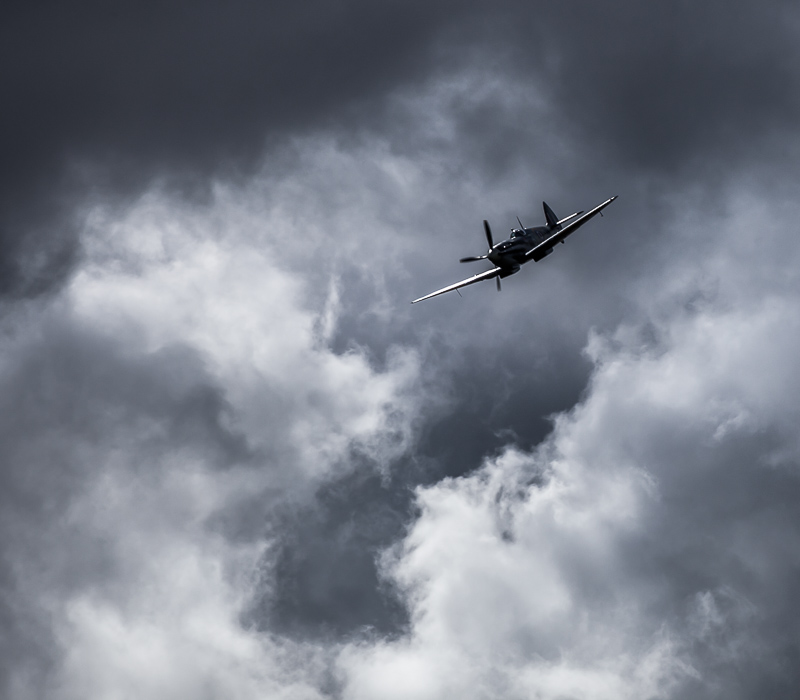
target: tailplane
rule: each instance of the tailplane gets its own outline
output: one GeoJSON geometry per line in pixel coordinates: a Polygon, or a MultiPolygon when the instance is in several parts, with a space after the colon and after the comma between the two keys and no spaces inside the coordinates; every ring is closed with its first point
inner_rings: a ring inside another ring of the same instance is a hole
{"type": "Polygon", "coordinates": [[[583,210],[570,214],[569,216],[568,216],[558,221],[558,224],[561,225],[573,218],[578,216],[584,213],[583,210]]]}

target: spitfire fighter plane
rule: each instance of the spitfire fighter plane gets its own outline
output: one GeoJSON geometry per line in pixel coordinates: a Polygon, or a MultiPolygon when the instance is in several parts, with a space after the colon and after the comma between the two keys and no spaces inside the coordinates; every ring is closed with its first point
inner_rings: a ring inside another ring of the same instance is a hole
{"type": "Polygon", "coordinates": [[[556,244],[563,243],[568,236],[614,201],[618,196],[613,196],[587,213],[577,212],[559,220],[551,208],[543,201],[543,206],[546,222],[545,226],[529,228],[524,227],[518,217],[519,229],[512,229],[511,237],[495,245],[488,220],[483,221],[485,233],[489,247],[485,255],[461,258],[461,263],[488,260],[495,265],[492,269],[438,290],[410,302],[413,304],[478,282],[495,278],[499,292],[501,288],[500,280],[518,272],[523,264],[532,260],[537,262],[552,253],[556,244]]]}

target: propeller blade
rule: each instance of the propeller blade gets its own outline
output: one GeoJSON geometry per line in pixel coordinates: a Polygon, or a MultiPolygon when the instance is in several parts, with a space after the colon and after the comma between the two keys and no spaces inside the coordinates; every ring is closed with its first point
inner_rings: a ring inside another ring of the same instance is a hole
{"type": "Polygon", "coordinates": [[[491,229],[489,224],[487,220],[484,220],[483,223],[486,236],[490,251],[493,247],[493,239],[491,229]]]}
{"type": "Polygon", "coordinates": [[[501,290],[501,285],[500,278],[499,275],[496,279],[497,291],[500,292],[501,290]]]}
{"type": "Polygon", "coordinates": [[[459,262],[463,263],[483,260],[487,259],[487,255],[482,255],[484,256],[471,256],[465,257],[460,259],[459,262]]]}

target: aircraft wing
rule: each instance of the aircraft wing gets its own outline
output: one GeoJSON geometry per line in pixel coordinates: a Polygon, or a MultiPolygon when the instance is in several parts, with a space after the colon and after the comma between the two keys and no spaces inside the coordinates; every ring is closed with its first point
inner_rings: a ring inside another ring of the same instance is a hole
{"type": "Polygon", "coordinates": [[[491,279],[498,276],[502,268],[496,267],[488,271],[475,275],[472,277],[438,290],[411,302],[413,304],[423,300],[473,284],[485,280],[491,279]]]}
{"type": "Polygon", "coordinates": [[[566,225],[562,229],[540,243],[533,248],[526,252],[525,257],[537,261],[544,257],[547,251],[560,242],[564,240],[577,229],[600,212],[618,197],[614,196],[599,205],[574,221],[566,225]]]}

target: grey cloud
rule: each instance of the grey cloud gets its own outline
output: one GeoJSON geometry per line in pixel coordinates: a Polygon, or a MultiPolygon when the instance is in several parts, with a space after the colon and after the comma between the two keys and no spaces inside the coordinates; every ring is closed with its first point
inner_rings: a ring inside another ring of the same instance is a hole
{"type": "Polygon", "coordinates": [[[408,627],[407,612],[397,593],[380,578],[375,562],[381,550],[401,536],[413,510],[411,490],[402,484],[414,473],[413,465],[400,463],[397,468],[407,473],[387,483],[376,474],[373,465],[366,465],[353,473],[323,485],[313,502],[296,511],[286,512],[274,525],[280,536],[280,550],[249,616],[260,628],[302,639],[326,639],[332,641],[368,635],[396,635],[408,627]]]}
{"type": "MultiPolygon", "coordinates": [[[[461,475],[479,468],[485,455],[500,453],[510,441],[529,448],[542,440],[553,426],[547,417],[574,404],[584,386],[589,365],[570,357],[540,359],[535,373],[523,348],[519,357],[512,353],[495,359],[478,373],[456,368],[450,380],[450,399],[436,409],[427,409],[428,423],[420,427],[411,455],[392,464],[389,479],[379,477],[379,467],[354,455],[355,472],[323,484],[312,503],[298,508],[282,508],[271,526],[278,537],[280,549],[274,567],[270,566],[247,618],[264,629],[276,630],[295,638],[345,640],[364,634],[381,634],[394,637],[408,628],[408,614],[396,590],[380,576],[377,565],[380,552],[402,537],[416,509],[412,498],[415,485],[435,483],[444,477],[461,475]],[[573,362],[583,370],[574,372],[573,362]]],[[[475,356],[471,362],[459,362],[473,367],[482,360],[475,356]]]]}
{"type": "Polygon", "coordinates": [[[390,578],[405,592],[413,623],[408,638],[376,647],[352,646],[343,659],[350,683],[346,697],[364,697],[382,688],[381,679],[396,679],[387,695],[488,697],[494,694],[591,697],[758,697],[769,692],[788,698],[796,685],[797,627],[794,613],[798,482],[798,446],[790,424],[796,420],[796,407],[785,417],[773,408],[796,389],[790,363],[752,363],[767,338],[784,353],[798,345],[797,329],[785,314],[760,318],[765,302],[743,314],[717,302],[700,310],[680,312],[662,321],[663,341],[642,348],[636,336],[620,332],[617,345],[593,346],[596,370],[586,395],[573,411],[560,417],[553,435],[532,456],[507,451],[473,475],[437,483],[417,492],[422,513],[401,544],[384,558],[390,578]],[[764,384],[771,386],[774,373],[783,377],[783,388],[763,402],[764,384]],[[750,328],[753,333],[738,346],[728,342],[750,328]],[[402,674],[411,665],[414,676],[402,674]]]}
{"type": "MultiPolygon", "coordinates": [[[[274,537],[247,621],[266,636],[277,633],[331,650],[372,626],[373,653],[408,628],[414,602],[405,610],[374,562],[415,523],[411,488],[470,473],[510,443],[531,450],[550,431],[549,415],[593,399],[592,363],[580,354],[592,327],[602,336],[627,323],[645,330],[618,343],[666,352],[676,315],[726,304],[752,312],[768,295],[782,300],[794,294],[797,85],[797,11],[789,4],[702,3],[654,7],[639,3],[481,6],[457,4],[290,8],[241,3],[232,11],[201,5],[114,10],[86,5],[80,17],[65,9],[6,5],[2,32],[2,79],[14,108],[3,112],[1,292],[11,297],[74,292],[64,281],[101,279],[88,317],[68,317],[7,362],[4,429],[5,519],[35,547],[40,531],[92,491],[105,448],[142,465],[189,453],[215,474],[217,489],[266,462],[293,466],[234,494],[207,519],[204,546],[220,535],[233,549],[274,537]],[[409,308],[408,300],[468,271],[455,260],[480,250],[482,217],[502,232],[517,216],[539,223],[541,198],[565,213],[619,193],[613,207],[554,256],[507,282],[501,295],[483,287],[409,308]],[[145,249],[152,225],[180,264],[173,279],[133,268],[115,278],[120,259],[93,257],[96,240],[115,247],[123,218],[145,249]],[[421,380],[397,417],[354,385],[392,370],[392,350],[410,346],[421,354],[421,380]],[[331,450],[340,462],[297,490],[291,486],[329,443],[345,444],[358,432],[357,421],[347,422],[353,394],[356,416],[400,423],[360,449],[331,450]],[[163,206],[132,224],[123,212],[147,207],[137,197],[160,177],[163,206]],[[219,368],[210,346],[240,335],[254,340],[219,368]],[[259,353],[262,337],[300,337],[314,352],[277,344],[270,366],[259,353]],[[159,338],[160,352],[143,352],[139,336],[118,322],[126,313],[159,338]],[[220,206],[220,188],[264,201],[261,206],[220,206]],[[235,264],[218,279],[206,264],[224,249],[235,264]],[[97,227],[84,217],[95,204],[111,212],[97,227]],[[283,325],[280,308],[298,313],[299,323],[283,325]],[[323,320],[325,296],[333,287],[330,322],[323,320]],[[348,375],[352,356],[371,371],[348,375]],[[198,254],[209,241],[217,245],[209,259],[198,254]],[[228,303],[244,314],[215,314],[228,303]]],[[[731,433],[711,445],[690,431],[669,439],[653,427],[633,433],[641,461],[659,465],[660,492],[636,537],[619,536],[621,575],[579,548],[561,561],[589,611],[621,582],[651,606],[644,626],[668,619],[706,674],[746,698],[789,687],[793,637],[791,564],[780,565],[781,532],[794,532],[792,450],[784,416],[793,415],[777,374],[763,373],[764,432],[750,435],[729,415],[731,433]],[[714,646],[734,650],[761,640],[779,662],[754,661],[738,670],[714,646]],[[768,539],[761,572],[752,573],[753,539],[768,539]],[[712,533],[720,547],[688,542],[698,528],[712,533]],[[759,608],[759,618],[749,617],[745,597],[759,608]],[[777,469],[761,480],[760,460],[777,469]]],[[[113,566],[141,562],[125,548],[80,555],[95,535],[92,522],[64,547],[76,560],[53,575],[51,590],[86,591],[116,577],[113,566]]],[[[15,607],[3,618],[46,666],[60,651],[48,645],[49,626],[36,631],[37,607],[14,593],[19,582],[3,574],[15,607]]],[[[133,509],[123,508],[109,538],[145,527],[133,509]]],[[[180,529],[154,519],[154,541],[168,549],[180,529]]],[[[767,363],[777,369],[791,362],[793,341],[787,335],[767,363]]],[[[7,572],[29,555],[7,540],[7,572]]],[[[714,696],[703,680],[682,687],[714,696]]],[[[628,426],[623,420],[608,430],[614,438],[628,426]]],[[[548,637],[547,625],[521,636],[548,637]]]]}
{"type": "Polygon", "coordinates": [[[36,687],[45,688],[59,664],[60,650],[44,606],[46,598],[68,596],[68,592],[102,585],[117,574],[114,559],[103,534],[83,532],[70,526],[69,510],[75,499],[108,469],[116,451],[136,451],[125,456],[133,470],[158,470],[161,455],[178,444],[185,450],[193,450],[227,464],[241,456],[241,438],[221,426],[219,393],[192,352],[179,348],[145,360],[126,356],[125,350],[108,339],[51,318],[38,335],[11,346],[6,340],[2,365],[2,420],[0,424],[0,477],[2,481],[2,539],[3,639],[8,641],[2,657],[2,693],[8,697],[34,697],[36,687]]]}
{"type": "MultiPolygon", "coordinates": [[[[165,209],[157,197],[116,215],[93,214],[96,226],[115,235],[96,239],[88,228],[85,266],[56,299],[5,305],[0,376],[3,387],[2,456],[3,577],[6,630],[29,655],[26,664],[5,667],[6,688],[30,686],[25,675],[45,674],[44,683],[77,683],[86,674],[99,683],[96,664],[73,661],[102,643],[104,611],[110,611],[122,645],[127,634],[135,636],[154,594],[178,617],[185,614],[170,591],[214,581],[204,614],[212,619],[229,594],[245,598],[245,591],[228,592],[229,581],[198,576],[194,566],[238,570],[240,556],[253,566],[241,575],[250,576],[267,541],[292,542],[292,532],[278,518],[281,508],[309,508],[304,499],[324,480],[352,470],[351,459],[370,460],[383,469],[403,444],[415,399],[407,396],[416,369],[413,355],[389,352],[380,373],[360,353],[334,354],[320,342],[316,313],[303,305],[293,279],[255,245],[244,268],[240,248],[206,237],[196,246],[197,227],[215,226],[202,215],[185,221],[169,199],[165,209]],[[253,309],[252,298],[268,299],[267,290],[277,303],[253,309]],[[222,561],[212,555],[216,540],[226,544],[222,561]]],[[[237,610],[226,610],[225,617],[247,644],[260,645],[259,638],[236,624],[237,610]]],[[[359,540],[351,547],[352,559],[368,572],[375,568],[359,540]]],[[[212,663],[209,674],[225,673],[212,663]]],[[[234,645],[222,654],[238,654],[234,645]]],[[[377,593],[373,605],[384,605],[377,593]]]]}
{"type": "MultiPolygon", "coordinates": [[[[706,177],[723,163],[754,158],[775,133],[794,131],[800,105],[797,98],[798,70],[796,36],[798,18],[793,4],[779,1],[756,6],[712,1],[697,3],[674,3],[656,7],[628,1],[604,5],[580,2],[542,6],[513,7],[489,16],[494,38],[503,40],[497,50],[505,67],[556,102],[555,117],[566,122],[594,158],[600,158],[612,168],[634,169],[644,174],[690,178],[696,170],[706,177]]],[[[474,135],[505,112],[485,112],[474,135]]],[[[525,138],[516,152],[530,155],[525,149],[525,138]]]]}
{"type": "MultiPolygon", "coordinates": [[[[535,6],[507,3],[488,9],[470,4],[392,5],[349,4],[335,10],[324,4],[297,8],[244,2],[235,5],[179,4],[166,10],[130,5],[111,10],[91,2],[78,8],[8,4],[4,7],[2,79],[9,106],[3,113],[4,153],[2,174],[3,246],[2,284],[6,294],[36,294],[60,282],[76,262],[76,230],[67,220],[73,202],[94,192],[106,197],[136,195],[155,177],[165,177],[204,197],[207,176],[253,173],[266,144],[322,127],[348,137],[364,129],[391,132],[394,105],[385,99],[400,88],[414,90],[433,76],[447,76],[465,69],[517,79],[483,99],[455,102],[460,148],[472,153],[470,167],[485,169],[490,176],[522,162],[542,160],[553,125],[564,125],[568,149],[579,149],[589,183],[597,180],[599,160],[607,183],[628,183],[621,170],[634,169],[652,175],[676,172],[682,177],[720,172],[733,159],[757,158],[772,136],[793,128],[798,110],[793,9],[786,3],[758,5],[706,2],[653,8],[634,3],[535,6]],[[538,92],[550,103],[546,119],[503,97],[511,89],[523,96],[538,92]]],[[[418,123],[396,133],[395,148],[407,151],[417,140],[418,123]]],[[[553,177],[575,192],[575,175],[548,157],[553,177]]]]}
{"type": "Polygon", "coordinates": [[[165,176],[203,196],[206,177],[216,172],[251,172],[269,138],[326,122],[341,104],[411,77],[426,56],[417,51],[447,18],[448,5],[350,5],[334,9],[324,2],[302,7],[241,2],[234,6],[183,2],[168,9],[129,4],[110,9],[96,2],[68,8],[53,4],[34,7],[15,2],[4,5],[2,26],[3,66],[0,78],[7,106],[2,115],[3,163],[0,179],[2,212],[2,290],[5,294],[30,295],[60,281],[75,259],[76,231],[64,223],[74,199],[98,190],[106,197],[139,193],[153,177],[165,176]],[[89,162],[96,172],[90,182],[83,181],[80,171],[89,162]]]}

